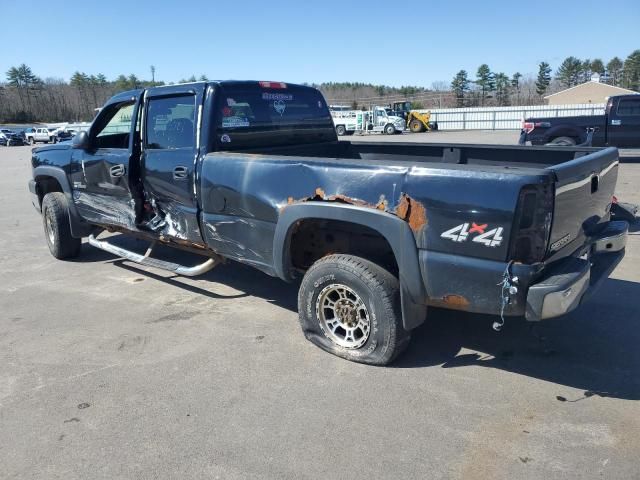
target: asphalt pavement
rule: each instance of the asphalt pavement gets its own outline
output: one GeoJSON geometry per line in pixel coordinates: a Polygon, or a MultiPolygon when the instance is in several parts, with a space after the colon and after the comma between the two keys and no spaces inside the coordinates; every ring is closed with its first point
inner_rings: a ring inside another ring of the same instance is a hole
{"type": "MultiPolygon", "coordinates": [[[[197,279],[184,278],[119,260],[84,243],[81,258],[65,262],[54,259],[47,249],[40,218],[31,205],[28,190],[30,147],[0,148],[0,380],[0,479],[185,479],[189,478],[472,479],[640,479],[640,239],[637,225],[630,236],[625,260],[587,303],[568,316],[532,326],[520,320],[508,319],[502,333],[492,331],[493,317],[432,309],[426,323],[415,332],[408,352],[389,368],[364,366],[333,357],[303,339],[296,312],[297,285],[287,284],[232,261],[197,279]]],[[[631,155],[620,167],[617,194],[624,200],[640,203],[640,161],[631,155]]],[[[445,133],[394,136],[435,141],[445,133]]],[[[121,244],[143,250],[143,243],[119,237],[121,244]]],[[[162,258],[176,258],[171,250],[161,250],[162,258]]],[[[476,133],[460,137],[476,142],[476,133]]],[[[480,143],[491,143],[488,133],[480,143]]]]}

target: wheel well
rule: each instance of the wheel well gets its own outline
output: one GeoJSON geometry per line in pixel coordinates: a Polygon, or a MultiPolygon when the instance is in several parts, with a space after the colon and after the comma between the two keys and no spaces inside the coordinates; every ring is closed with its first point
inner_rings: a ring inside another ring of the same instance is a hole
{"type": "Polygon", "coordinates": [[[43,198],[47,193],[54,192],[64,192],[58,180],[53,177],[47,176],[39,176],[35,178],[37,188],[37,192],[39,200],[40,205],[42,205],[43,198]]]}
{"type": "Polygon", "coordinates": [[[297,223],[290,235],[291,240],[289,250],[291,265],[295,270],[305,271],[317,260],[327,255],[336,253],[351,254],[367,259],[383,267],[393,274],[398,276],[398,266],[392,249],[385,237],[375,230],[369,227],[345,221],[320,219],[304,219],[297,223]]]}

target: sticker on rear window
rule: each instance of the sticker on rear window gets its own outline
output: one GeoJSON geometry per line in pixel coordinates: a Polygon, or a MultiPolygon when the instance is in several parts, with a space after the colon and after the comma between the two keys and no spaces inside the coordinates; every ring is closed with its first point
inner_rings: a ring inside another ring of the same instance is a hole
{"type": "Polygon", "coordinates": [[[235,116],[229,117],[223,117],[222,126],[224,128],[249,127],[250,123],[246,118],[235,116]]]}
{"type": "Polygon", "coordinates": [[[282,116],[286,108],[286,103],[281,100],[277,100],[273,102],[273,106],[277,113],[279,113],[281,117],[282,116]]]}
{"type": "Polygon", "coordinates": [[[273,100],[288,101],[292,101],[293,99],[293,95],[291,94],[277,93],[265,92],[263,93],[262,94],[262,99],[265,100],[273,100]]]}

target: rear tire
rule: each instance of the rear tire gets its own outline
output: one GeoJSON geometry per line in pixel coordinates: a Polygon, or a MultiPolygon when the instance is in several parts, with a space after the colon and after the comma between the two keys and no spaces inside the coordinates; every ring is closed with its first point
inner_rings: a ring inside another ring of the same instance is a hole
{"type": "Polygon", "coordinates": [[[557,137],[553,139],[550,143],[550,145],[563,146],[575,146],[577,143],[575,139],[571,137],[563,136],[559,137],[557,137]]]}
{"type": "Polygon", "coordinates": [[[337,125],[339,126],[336,126],[336,134],[339,136],[343,136],[346,134],[346,130],[345,126],[341,125],[337,125]]]}
{"type": "Polygon", "coordinates": [[[299,320],[305,337],[323,350],[351,361],[374,365],[387,365],[407,348],[411,335],[403,328],[400,304],[399,283],[396,277],[381,267],[365,259],[350,255],[336,254],[326,256],[314,263],[306,273],[301,284],[298,297],[299,320]]]}
{"type": "Polygon", "coordinates": [[[69,216],[69,209],[67,199],[63,193],[59,192],[52,192],[45,195],[42,204],[42,214],[45,237],[51,253],[56,259],[63,259],[74,258],[79,255],[81,247],[81,239],[72,237],[69,216]]]}

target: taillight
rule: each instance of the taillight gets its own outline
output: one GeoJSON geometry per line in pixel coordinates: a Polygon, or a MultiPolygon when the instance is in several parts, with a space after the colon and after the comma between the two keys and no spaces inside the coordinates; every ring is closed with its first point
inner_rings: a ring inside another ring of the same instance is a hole
{"type": "Polygon", "coordinates": [[[523,121],[522,125],[522,129],[526,131],[527,133],[531,132],[534,128],[534,124],[533,122],[529,122],[523,121]]]}
{"type": "Polygon", "coordinates": [[[535,129],[536,128],[548,128],[552,125],[551,124],[550,122],[537,122],[523,121],[522,125],[522,129],[529,133],[535,129]]]}
{"type": "Polygon", "coordinates": [[[511,239],[509,259],[515,262],[530,264],[542,261],[547,250],[551,228],[554,203],[554,192],[553,185],[527,185],[522,188],[518,200],[511,239]]]}

